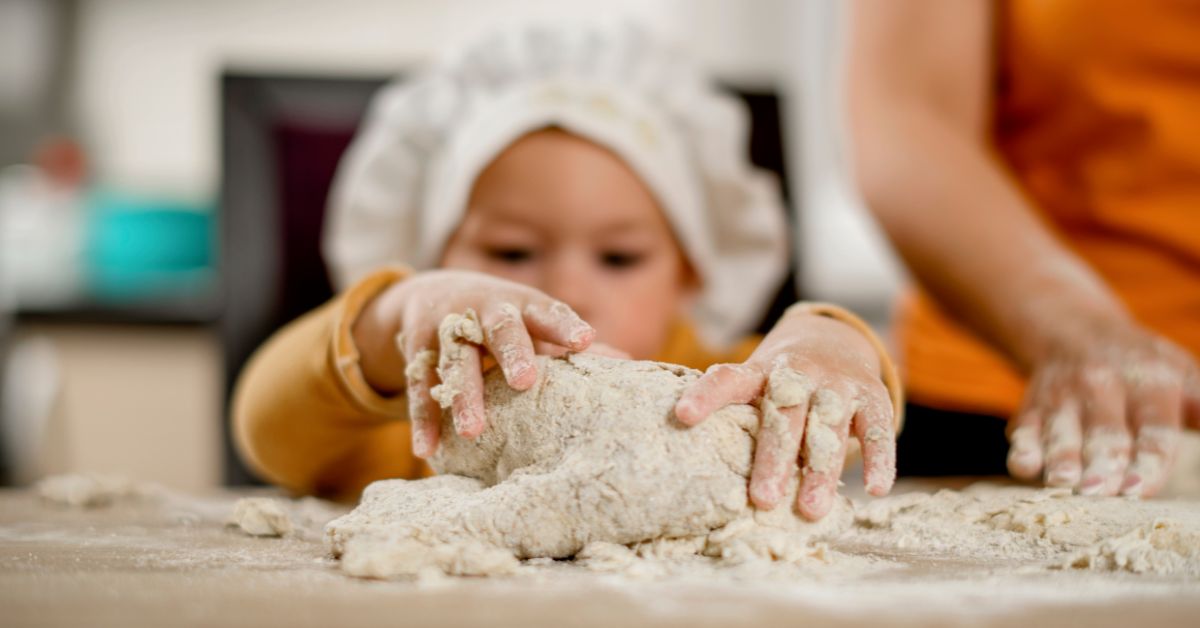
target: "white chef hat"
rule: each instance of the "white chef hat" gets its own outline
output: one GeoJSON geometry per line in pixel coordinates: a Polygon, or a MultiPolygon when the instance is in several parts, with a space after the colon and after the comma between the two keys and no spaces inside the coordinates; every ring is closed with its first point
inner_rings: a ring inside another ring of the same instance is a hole
{"type": "Polygon", "coordinates": [[[729,345],[758,321],[779,285],[787,265],[785,216],[777,180],[748,162],[748,115],[740,102],[713,87],[692,63],[633,23],[573,25],[531,25],[501,30],[453,52],[410,80],[390,84],[375,98],[363,127],[340,164],[331,195],[323,248],[335,285],[342,290],[381,265],[400,262],[421,270],[436,266],[445,245],[463,217],[473,182],[488,164],[523,135],[548,127],[561,128],[612,150],[634,170],[655,195],[702,284],[692,316],[701,338],[715,349],[729,345]]]}

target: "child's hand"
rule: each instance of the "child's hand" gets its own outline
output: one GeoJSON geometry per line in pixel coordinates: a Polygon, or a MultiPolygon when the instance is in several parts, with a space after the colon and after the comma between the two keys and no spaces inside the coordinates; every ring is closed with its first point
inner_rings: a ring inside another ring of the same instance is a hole
{"type": "Polygon", "coordinates": [[[565,304],[532,288],[475,272],[439,270],[419,273],[388,288],[365,308],[354,327],[355,342],[360,349],[362,374],[369,384],[384,393],[407,390],[415,454],[424,458],[437,450],[442,405],[451,409],[457,434],[475,439],[485,428],[481,351],[486,350],[498,363],[510,387],[525,391],[537,381],[534,340],[581,352],[590,346],[596,332],[565,304]]]}
{"type": "Polygon", "coordinates": [[[879,358],[869,341],[852,327],[836,320],[811,314],[785,315],[744,364],[723,364],[712,367],[684,393],[674,409],[679,420],[688,425],[697,424],[713,412],[729,404],[758,402],[762,413],[749,489],[751,500],[760,509],[774,509],[788,492],[787,483],[801,457],[803,461],[796,506],[804,516],[814,520],[825,516],[832,506],[845,458],[848,437],[851,430],[861,444],[864,458],[864,479],[868,492],[879,497],[889,492],[895,478],[895,442],[894,413],[887,388],[881,380],[879,358]]]}
{"type": "Polygon", "coordinates": [[[1015,476],[1031,480],[1043,474],[1046,485],[1075,488],[1087,495],[1151,496],[1163,487],[1168,477],[1183,426],[1200,429],[1200,368],[1185,350],[1128,322],[1094,328],[1084,325],[1071,341],[1058,344],[1035,366],[1022,411],[1011,422],[1008,468],[1015,476]]]}

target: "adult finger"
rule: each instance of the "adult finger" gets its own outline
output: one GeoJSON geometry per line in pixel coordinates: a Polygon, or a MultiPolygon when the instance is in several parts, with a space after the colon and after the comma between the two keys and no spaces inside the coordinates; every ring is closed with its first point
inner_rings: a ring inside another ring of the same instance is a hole
{"type": "Polygon", "coordinates": [[[584,351],[595,338],[595,330],[578,316],[570,307],[560,301],[541,299],[527,304],[522,312],[526,326],[533,337],[559,345],[573,351],[584,351]]]}
{"type": "Polygon", "coordinates": [[[1044,464],[1041,442],[1041,435],[1043,422],[1041,409],[1034,407],[1027,407],[1011,420],[1008,438],[1010,443],[1007,458],[1007,468],[1014,477],[1026,480],[1032,480],[1041,474],[1044,464]]]}
{"type": "Polygon", "coordinates": [[[762,394],[765,377],[759,369],[746,364],[718,364],[712,366],[699,378],[687,387],[675,406],[676,417],[685,425],[694,425],[702,421],[715,411],[728,405],[738,403],[750,403],[762,394]]]}
{"type": "Polygon", "coordinates": [[[1082,452],[1084,469],[1079,489],[1079,494],[1092,496],[1097,495],[1112,496],[1119,492],[1129,463],[1132,440],[1128,431],[1123,427],[1092,427],[1086,432],[1082,452]]]}
{"type": "Polygon", "coordinates": [[[1131,441],[1125,415],[1125,388],[1109,369],[1094,371],[1083,378],[1083,424],[1087,426],[1084,436],[1082,451],[1083,472],[1078,492],[1084,495],[1116,495],[1121,485],[1129,462],[1131,441]]]}
{"type": "Polygon", "coordinates": [[[1175,456],[1181,434],[1179,429],[1160,426],[1144,426],[1138,430],[1135,441],[1133,459],[1121,488],[1121,495],[1133,497],[1152,496],[1162,489],[1169,477],[1170,468],[1175,456]]]}
{"type": "Polygon", "coordinates": [[[1140,382],[1130,391],[1129,418],[1135,432],[1135,441],[1133,457],[1121,487],[1121,494],[1127,496],[1149,496],[1158,492],[1167,481],[1180,436],[1182,416],[1183,390],[1177,382],[1166,381],[1162,382],[1140,382]]]}
{"type": "Polygon", "coordinates": [[[821,389],[816,392],[812,399],[804,437],[803,451],[804,461],[800,488],[797,497],[797,509],[808,519],[817,520],[825,516],[832,507],[837,493],[838,483],[844,464],[850,423],[856,409],[849,399],[833,390],[821,389]]]}
{"type": "Polygon", "coordinates": [[[528,390],[537,381],[537,371],[534,359],[534,347],[520,311],[514,304],[506,302],[493,307],[484,308],[481,318],[485,345],[500,367],[509,386],[516,390],[528,390]]]}
{"type": "Polygon", "coordinates": [[[1043,437],[1043,454],[1045,461],[1044,480],[1047,486],[1073,488],[1078,485],[1082,474],[1082,421],[1079,403],[1073,398],[1067,398],[1047,417],[1043,437]]]}
{"type": "Polygon", "coordinates": [[[881,395],[872,395],[866,399],[853,418],[852,429],[861,446],[863,454],[864,484],[868,493],[877,497],[885,495],[890,491],[895,481],[896,469],[896,442],[894,410],[885,389],[881,395]]]}
{"type": "Polygon", "coordinates": [[[750,500],[760,509],[770,510],[777,506],[787,492],[788,485],[797,471],[797,464],[812,387],[806,376],[785,366],[779,366],[774,369],[767,379],[766,391],[760,404],[762,420],[758,434],[749,487],[750,500]]]}

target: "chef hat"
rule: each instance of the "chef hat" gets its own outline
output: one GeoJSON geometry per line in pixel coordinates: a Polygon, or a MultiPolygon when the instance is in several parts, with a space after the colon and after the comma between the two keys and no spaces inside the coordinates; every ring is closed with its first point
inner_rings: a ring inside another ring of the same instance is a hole
{"type": "Polygon", "coordinates": [[[701,338],[714,348],[728,346],[757,322],[778,287],[787,265],[785,216],[777,181],[748,162],[748,115],[739,101],[718,91],[680,54],[629,22],[567,26],[530,25],[499,31],[453,52],[410,80],[390,84],[375,98],[364,125],[340,164],[332,192],[323,249],[336,285],[342,290],[382,264],[403,263],[420,270],[435,267],[448,240],[463,217],[473,182],[487,165],[524,134],[555,126],[609,149],[627,163],[655,195],[702,284],[692,315],[701,338]]]}

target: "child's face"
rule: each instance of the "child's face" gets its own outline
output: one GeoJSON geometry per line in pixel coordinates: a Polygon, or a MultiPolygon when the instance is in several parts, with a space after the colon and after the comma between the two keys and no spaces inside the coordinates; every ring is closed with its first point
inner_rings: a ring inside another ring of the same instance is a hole
{"type": "Polygon", "coordinates": [[[627,352],[637,359],[653,358],[663,347],[671,322],[680,314],[697,287],[695,277],[664,215],[650,191],[623,161],[606,149],[567,132],[551,129],[528,134],[508,148],[482,172],[473,188],[464,219],[443,252],[442,267],[476,270],[530,285],[566,303],[598,330],[597,340],[627,352]]]}

